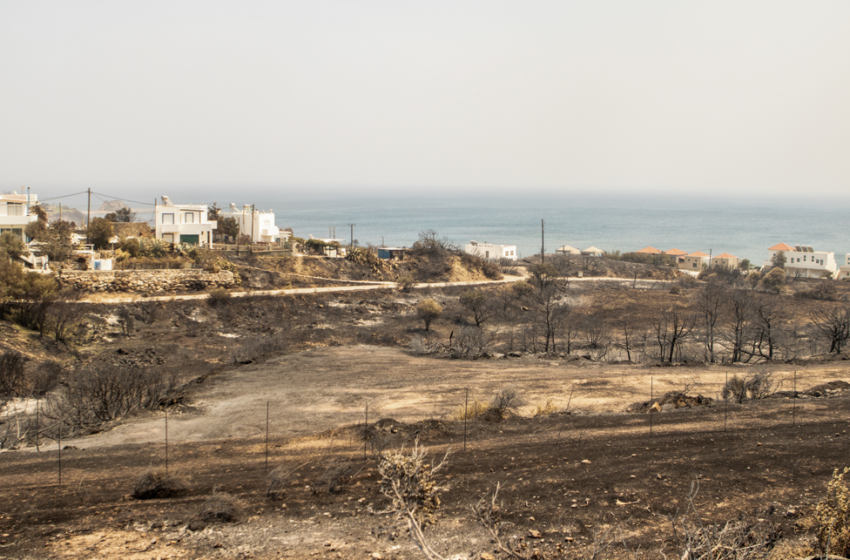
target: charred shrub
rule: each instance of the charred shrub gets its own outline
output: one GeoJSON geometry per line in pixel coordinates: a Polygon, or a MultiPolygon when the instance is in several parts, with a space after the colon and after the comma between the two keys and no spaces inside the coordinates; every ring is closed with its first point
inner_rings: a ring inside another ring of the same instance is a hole
{"type": "Polygon", "coordinates": [[[226,305],[229,303],[231,296],[230,292],[224,288],[217,288],[209,292],[207,300],[209,305],[213,307],[222,306],[226,305]]]}
{"type": "Polygon", "coordinates": [[[238,519],[241,509],[241,505],[236,497],[228,493],[213,492],[207,500],[202,505],[199,511],[199,518],[206,522],[220,521],[221,522],[232,522],[238,519]]]}
{"type": "Polygon", "coordinates": [[[149,470],[141,475],[136,481],[132,495],[136,499],[144,500],[158,498],[165,498],[175,496],[184,491],[185,487],[181,480],[174,476],[158,470],[149,470]]]}

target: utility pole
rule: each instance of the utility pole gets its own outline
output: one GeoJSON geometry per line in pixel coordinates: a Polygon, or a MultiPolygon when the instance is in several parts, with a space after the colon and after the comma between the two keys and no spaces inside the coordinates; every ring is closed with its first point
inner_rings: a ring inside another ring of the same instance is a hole
{"type": "Polygon", "coordinates": [[[87,220],[86,239],[88,245],[90,242],[90,218],[91,196],[91,190],[92,189],[88,188],[88,197],[87,216],[87,220]]]}
{"type": "Polygon", "coordinates": [[[351,238],[350,251],[353,251],[353,227],[357,224],[352,223],[351,224],[347,224],[350,226],[351,230],[351,238]]]}
{"type": "Polygon", "coordinates": [[[251,207],[252,215],[252,233],[251,237],[252,243],[252,253],[253,251],[253,245],[255,241],[254,234],[254,224],[255,206],[253,203],[251,207]]]}
{"type": "Polygon", "coordinates": [[[541,218],[541,264],[545,263],[545,221],[541,218]]]}
{"type": "Polygon", "coordinates": [[[711,268],[712,264],[712,250],[710,247],[709,259],[708,268],[711,268]]]}

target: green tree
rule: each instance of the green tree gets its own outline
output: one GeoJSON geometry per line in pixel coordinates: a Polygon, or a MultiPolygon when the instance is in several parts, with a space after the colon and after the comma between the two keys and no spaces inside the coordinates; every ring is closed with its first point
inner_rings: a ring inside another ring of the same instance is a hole
{"type": "Polygon", "coordinates": [[[751,264],[750,260],[745,258],[740,261],[738,267],[742,270],[749,270],[751,264]]]}
{"type": "Polygon", "coordinates": [[[28,224],[25,229],[25,233],[29,240],[33,240],[40,241],[48,226],[48,215],[45,209],[37,204],[30,207],[30,214],[37,216],[37,220],[28,224]]]}
{"type": "Polygon", "coordinates": [[[782,268],[778,267],[769,271],[762,279],[759,284],[761,288],[767,291],[777,293],[781,292],[785,285],[786,279],[785,271],[782,268]]]}
{"type": "Polygon", "coordinates": [[[0,235],[0,257],[4,260],[17,258],[28,253],[26,246],[22,239],[19,236],[7,231],[0,235]]]}
{"type": "Polygon", "coordinates": [[[777,268],[784,269],[787,260],[784,251],[778,251],[771,259],[772,266],[777,268]]]}
{"type": "Polygon", "coordinates": [[[40,240],[41,244],[39,248],[40,252],[48,257],[50,261],[62,262],[68,260],[73,253],[72,239],[73,225],[66,221],[57,221],[50,224],[40,240]]]}
{"type": "Polygon", "coordinates": [[[130,223],[135,221],[136,215],[131,208],[124,206],[126,207],[121,208],[114,212],[106,214],[104,217],[104,219],[110,222],[123,223],[130,223]]]}
{"type": "Polygon", "coordinates": [[[109,241],[114,235],[112,223],[103,218],[94,218],[89,225],[88,232],[88,239],[95,249],[99,250],[108,248],[110,241],[109,241]]]}
{"type": "Polygon", "coordinates": [[[420,301],[417,305],[416,309],[419,316],[424,322],[426,331],[430,330],[430,324],[442,314],[443,309],[441,305],[432,298],[428,298],[420,301]]]}

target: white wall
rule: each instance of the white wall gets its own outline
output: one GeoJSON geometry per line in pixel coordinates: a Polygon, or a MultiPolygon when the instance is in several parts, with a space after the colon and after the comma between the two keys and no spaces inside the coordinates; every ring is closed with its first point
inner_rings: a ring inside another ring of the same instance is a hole
{"type": "Polygon", "coordinates": [[[477,244],[467,244],[464,249],[465,252],[471,254],[487,259],[498,259],[505,258],[513,260],[518,260],[516,246],[506,245],[501,245],[482,243],[477,244]]]}

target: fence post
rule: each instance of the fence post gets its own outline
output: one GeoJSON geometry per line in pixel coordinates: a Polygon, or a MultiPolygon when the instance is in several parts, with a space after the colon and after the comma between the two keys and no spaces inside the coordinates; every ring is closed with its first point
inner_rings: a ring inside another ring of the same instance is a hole
{"type": "Polygon", "coordinates": [[[464,413],[464,438],[463,443],[464,447],[464,452],[466,452],[467,430],[468,405],[468,388],[466,388],[465,404],[464,413]]]}
{"type": "Polygon", "coordinates": [[[40,452],[39,443],[40,418],[39,415],[39,402],[37,398],[36,405],[36,417],[35,444],[37,452],[40,452]]]}
{"type": "Polygon", "coordinates": [[[268,471],[269,446],[269,401],[267,401],[266,419],[265,442],[265,469],[267,473],[268,471]]]}
{"type": "Polygon", "coordinates": [[[793,389],[794,395],[793,394],[792,416],[792,427],[796,427],[796,401],[797,397],[796,382],[797,372],[795,369],[794,374],[794,380],[793,389]]]}
{"type": "Polygon", "coordinates": [[[167,475],[168,473],[168,466],[169,468],[168,459],[168,412],[166,407],[165,412],[165,469],[167,475]]]}
{"type": "Polygon", "coordinates": [[[368,459],[367,458],[367,453],[368,431],[368,401],[365,406],[365,412],[364,435],[364,460],[368,459]]]}
{"type": "MultiPolygon", "coordinates": [[[[724,434],[727,430],[728,406],[728,397],[724,397],[724,434]]],[[[726,381],[724,387],[724,391],[728,389],[728,370],[725,374],[726,381]]],[[[722,391],[721,394],[722,396],[722,391]]]]}
{"type": "Polygon", "coordinates": [[[57,442],[58,444],[58,484],[61,488],[62,480],[61,457],[61,425],[58,432],[57,442]]]}
{"type": "Polygon", "coordinates": [[[654,402],[653,404],[654,396],[654,379],[651,375],[651,390],[650,407],[649,411],[650,417],[650,437],[653,433],[653,422],[654,408],[653,410],[654,402]]]}

